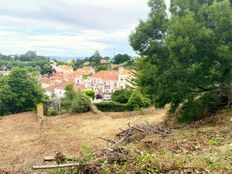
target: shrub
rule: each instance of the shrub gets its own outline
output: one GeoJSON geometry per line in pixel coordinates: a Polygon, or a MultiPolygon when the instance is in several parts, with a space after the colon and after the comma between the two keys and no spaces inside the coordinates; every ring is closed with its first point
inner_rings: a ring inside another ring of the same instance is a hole
{"type": "Polygon", "coordinates": [[[131,109],[128,106],[128,104],[124,104],[118,103],[111,101],[109,102],[105,102],[97,103],[95,104],[98,110],[102,111],[103,112],[119,112],[128,111],[131,109]]]}
{"type": "Polygon", "coordinates": [[[93,99],[95,98],[95,92],[92,90],[83,90],[83,91],[85,94],[93,99]]]}
{"type": "Polygon", "coordinates": [[[49,110],[48,108],[47,115],[48,116],[53,116],[57,115],[57,113],[55,109],[54,108],[50,108],[49,110]]]}
{"type": "Polygon", "coordinates": [[[61,104],[62,109],[65,110],[69,110],[71,108],[72,104],[72,100],[68,98],[64,98],[61,104]]]}
{"type": "Polygon", "coordinates": [[[74,89],[73,84],[70,84],[66,86],[65,91],[65,98],[72,100],[75,96],[75,92],[74,89]]]}
{"type": "Polygon", "coordinates": [[[80,92],[77,92],[72,102],[71,108],[71,112],[78,113],[82,113],[90,111],[91,106],[91,102],[89,98],[90,97],[87,97],[84,93],[80,92]]]}
{"type": "Polygon", "coordinates": [[[123,90],[118,90],[113,93],[112,96],[112,100],[119,103],[125,103],[123,104],[127,103],[130,97],[132,92],[128,90],[122,89],[123,90]]]}
{"type": "Polygon", "coordinates": [[[145,108],[149,106],[151,103],[150,99],[146,98],[141,92],[137,91],[136,91],[132,93],[129,99],[128,104],[131,110],[140,110],[141,108],[145,108]]]}

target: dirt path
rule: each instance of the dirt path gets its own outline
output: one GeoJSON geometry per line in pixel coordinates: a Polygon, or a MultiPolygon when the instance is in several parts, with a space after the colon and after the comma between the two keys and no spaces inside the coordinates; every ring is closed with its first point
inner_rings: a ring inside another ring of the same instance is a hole
{"type": "Polygon", "coordinates": [[[145,112],[135,113],[111,113],[97,114],[97,115],[90,113],[75,115],[65,115],[58,117],[52,117],[47,119],[47,123],[45,128],[41,128],[38,124],[35,113],[25,113],[2,118],[0,118],[0,135],[1,139],[0,144],[0,169],[17,171],[19,173],[22,171],[30,171],[32,165],[35,164],[41,163],[43,155],[51,155],[56,152],[61,151],[67,154],[72,155],[78,154],[80,148],[84,145],[95,149],[102,148],[106,143],[96,137],[102,137],[109,138],[114,136],[119,131],[118,128],[126,128],[128,122],[132,123],[140,123],[145,121],[158,123],[164,120],[165,112],[161,110],[152,110],[154,109],[145,112]]]}

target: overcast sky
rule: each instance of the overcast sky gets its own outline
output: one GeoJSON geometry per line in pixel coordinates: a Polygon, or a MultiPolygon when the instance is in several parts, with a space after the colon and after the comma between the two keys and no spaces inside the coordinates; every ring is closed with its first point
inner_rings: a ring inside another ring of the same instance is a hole
{"type": "Polygon", "coordinates": [[[115,49],[115,53],[123,53],[134,54],[133,49],[129,46],[128,37],[132,30],[138,25],[139,19],[146,19],[149,10],[147,6],[147,0],[0,0],[0,53],[7,54],[20,54],[24,53],[28,50],[32,50],[37,51],[37,54],[49,56],[81,56],[90,56],[95,50],[99,50],[104,56],[112,56],[115,49]]]}

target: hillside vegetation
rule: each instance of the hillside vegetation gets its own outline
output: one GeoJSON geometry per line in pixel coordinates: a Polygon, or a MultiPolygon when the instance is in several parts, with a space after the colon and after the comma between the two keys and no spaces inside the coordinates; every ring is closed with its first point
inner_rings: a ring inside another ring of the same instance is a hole
{"type": "MultiPolygon", "coordinates": [[[[168,122],[169,128],[165,127],[171,133],[165,134],[161,132],[151,135],[138,131],[133,133],[126,141],[117,148],[112,151],[104,150],[96,152],[89,149],[83,148],[79,156],[72,158],[75,161],[80,162],[81,166],[79,168],[70,170],[58,170],[47,172],[51,174],[60,173],[90,173],[109,174],[117,173],[124,174],[128,173],[147,174],[163,173],[168,174],[177,174],[181,173],[186,174],[196,174],[194,173],[207,174],[213,173],[216,174],[230,174],[232,171],[232,128],[231,123],[232,113],[231,109],[218,113],[210,118],[187,125],[181,124],[175,124],[168,122]]],[[[165,129],[164,125],[161,126],[165,129]]]]}

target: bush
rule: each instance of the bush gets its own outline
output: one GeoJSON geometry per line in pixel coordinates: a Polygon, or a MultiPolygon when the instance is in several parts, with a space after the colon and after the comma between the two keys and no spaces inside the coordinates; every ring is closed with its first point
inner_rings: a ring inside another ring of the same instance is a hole
{"type": "Polygon", "coordinates": [[[130,109],[128,105],[129,104],[124,104],[118,103],[111,101],[109,102],[105,102],[97,103],[95,104],[98,110],[102,111],[103,112],[118,112],[129,111],[130,109]]]}
{"type": "Polygon", "coordinates": [[[145,108],[149,106],[151,103],[150,99],[146,98],[141,92],[137,91],[136,91],[132,93],[129,99],[128,104],[131,110],[140,110],[141,108],[145,108]]]}
{"type": "Polygon", "coordinates": [[[90,97],[87,97],[84,93],[80,92],[77,92],[72,102],[71,108],[71,112],[78,113],[82,113],[90,111],[91,106],[91,102],[89,98],[90,97]]]}
{"type": "Polygon", "coordinates": [[[112,96],[112,100],[119,103],[125,103],[123,104],[127,103],[130,97],[132,92],[128,90],[122,89],[123,90],[118,90],[113,93],[112,96]]]}
{"type": "Polygon", "coordinates": [[[226,103],[227,98],[219,95],[215,93],[209,93],[195,100],[190,101],[183,105],[178,114],[177,113],[178,121],[181,122],[187,122],[196,121],[201,119],[208,115],[209,115],[215,112],[219,109],[225,106],[224,105],[223,103],[226,103]]]}
{"type": "Polygon", "coordinates": [[[72,101],[74,101],[68,98],[64,98],[61,104],[61,108],[64,110],[69,110],[71,108],[72,104],[72,101]]]}
{"type": "Polygon", "coordinates": [[[92,90],[83,90],[83,91],[85,94],[93,99],[95,99],[95,92],[92,90]]]}
{"type": "Polygon", "coordinates": [[[48,108],[47,115],[48,116],[56,116],[57,114],[56,110],[54,108],[50,108],[49,110],[48,108]]]}

